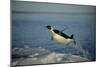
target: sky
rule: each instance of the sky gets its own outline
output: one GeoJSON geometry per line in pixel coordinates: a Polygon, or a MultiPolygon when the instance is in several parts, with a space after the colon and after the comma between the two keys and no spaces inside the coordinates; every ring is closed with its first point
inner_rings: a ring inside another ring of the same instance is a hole
{"type": "Polygon", "coordinates": [[[85,12],[90,13],[90,12],[93,13],[95,12],[95,9],[94,11],[95,7],[89,6],[84,6],[80,5],[82,6],[77,5],[73,5],[69,4],[71,5],[65,4],[57,4],[47,3],[43,3],[29,2],[24,2],[16,1],[12,3],[12,10],[15,11],[21,11],[34,12],[38,11],[39,12],[80,12],[80,13],[84,12],[87,13],[85,12]]]}

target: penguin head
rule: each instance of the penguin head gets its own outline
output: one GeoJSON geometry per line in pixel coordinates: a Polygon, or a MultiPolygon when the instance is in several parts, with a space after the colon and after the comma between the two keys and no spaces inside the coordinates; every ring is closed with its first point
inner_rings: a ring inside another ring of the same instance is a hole
{"type": "Polygon", "coordinates": [[[45,27],[48,29],[51,30],[53,28],[49,25],[45,27]]]}

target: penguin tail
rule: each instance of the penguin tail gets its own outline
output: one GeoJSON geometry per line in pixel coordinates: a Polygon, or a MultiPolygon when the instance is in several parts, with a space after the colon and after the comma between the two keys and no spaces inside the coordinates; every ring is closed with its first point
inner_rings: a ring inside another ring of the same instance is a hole
{"type": "Polygon", "coordinates": [[[74,40],[73,42],[76,46],[76,41],[73,34],[69,37],[74,40]]]}
{"type": "Polygon", "coordinates": [[[73,33],[70,37],[72,40],[74,35],[73,36],[73,33]]]}

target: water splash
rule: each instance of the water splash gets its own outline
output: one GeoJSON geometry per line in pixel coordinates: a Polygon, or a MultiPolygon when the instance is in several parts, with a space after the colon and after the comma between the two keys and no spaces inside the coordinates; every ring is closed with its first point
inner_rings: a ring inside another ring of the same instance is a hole
{"type": "Polygon", "coordinates": [[[78,40],[75,46],[74,47],[80,51],[81,53],[82,51],[82,56],[88,58],[90,61],[91,57],[88,51],[82,47],[82,46],[79,40],[78,40]]]}

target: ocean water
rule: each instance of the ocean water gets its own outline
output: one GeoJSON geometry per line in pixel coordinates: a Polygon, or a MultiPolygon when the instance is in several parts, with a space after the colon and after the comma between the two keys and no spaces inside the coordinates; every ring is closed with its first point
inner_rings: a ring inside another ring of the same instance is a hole
{"type": "MultiPolygon", "coordinates": [[[[13,62],[17,62],[21,63],[22,59],[19,59],[23,57],[24,57],[23,61],[27,61],[27,63],[23,62],[20,64],[18,65],[24,65],[24,64],[28,65],[29,64],[42,64],[51,63],[55,63],[60,60],[60,62],[63,61],[67,63],[67,62],[73,62],[82,61],[95,61],[96,55],[96,51],[95,53],[96,47],[96,26],[96,15],[94,14],[64,14],[40,13],[25,14],[23,13],[16,13],[12,15],[12,58],[13,62]],[[59,30],[63,30],[65,28],[67,29],[64,31],[63,32],[68,35],[71,36],[73,34],[76,41],[77,45],[76,45],[72,43],[68,45],[65,45],[54,42],[56,41],[51,40],[51,35],[49,31],[44,27],[48,25],[50,25],[54,27],[59,30]],[[38,56],[37,58],[35,55],[35,58],[34,63],[33,62],[33,60],[27,59],[27,57],[32,56],[34,57],[33,54],[39,55],[38,56]],[[36,58],[39,59],[40,59],[41,57],[41,62],[36,60],[36,58]],[[62,60],[61,56],[63,59],[67,57],[67,59],[66,60],[62,60]],[[39,52],[39,50],[41,51],[41,49],[45,49],[41,52],[39,52]],[[56,55],[57,60],[54,60],[54,59],[56,55]],[[47,57],[44,61],[42,58],[47,57]],[[60,56],[60,59],[57,58],[60,56]],[[68,57],[70,60],[68,61],[68,57]],[[50,59],[51,58],[49,57],[54,57],[50,59]],[[71,57],[68,56],[72,55],[71,56],[71,57]],[[86,60],[83,59],[86,58],[86,60]],[[27,52],[28,50],[28,54],[27,52]],[[42,56],[41,54],[42,52],[42,56]],[[49,58],[49,61],[48,59],[49,58]]],[[[16,64],[17,66],[17,63],[13,63],[16,64]]]]}

